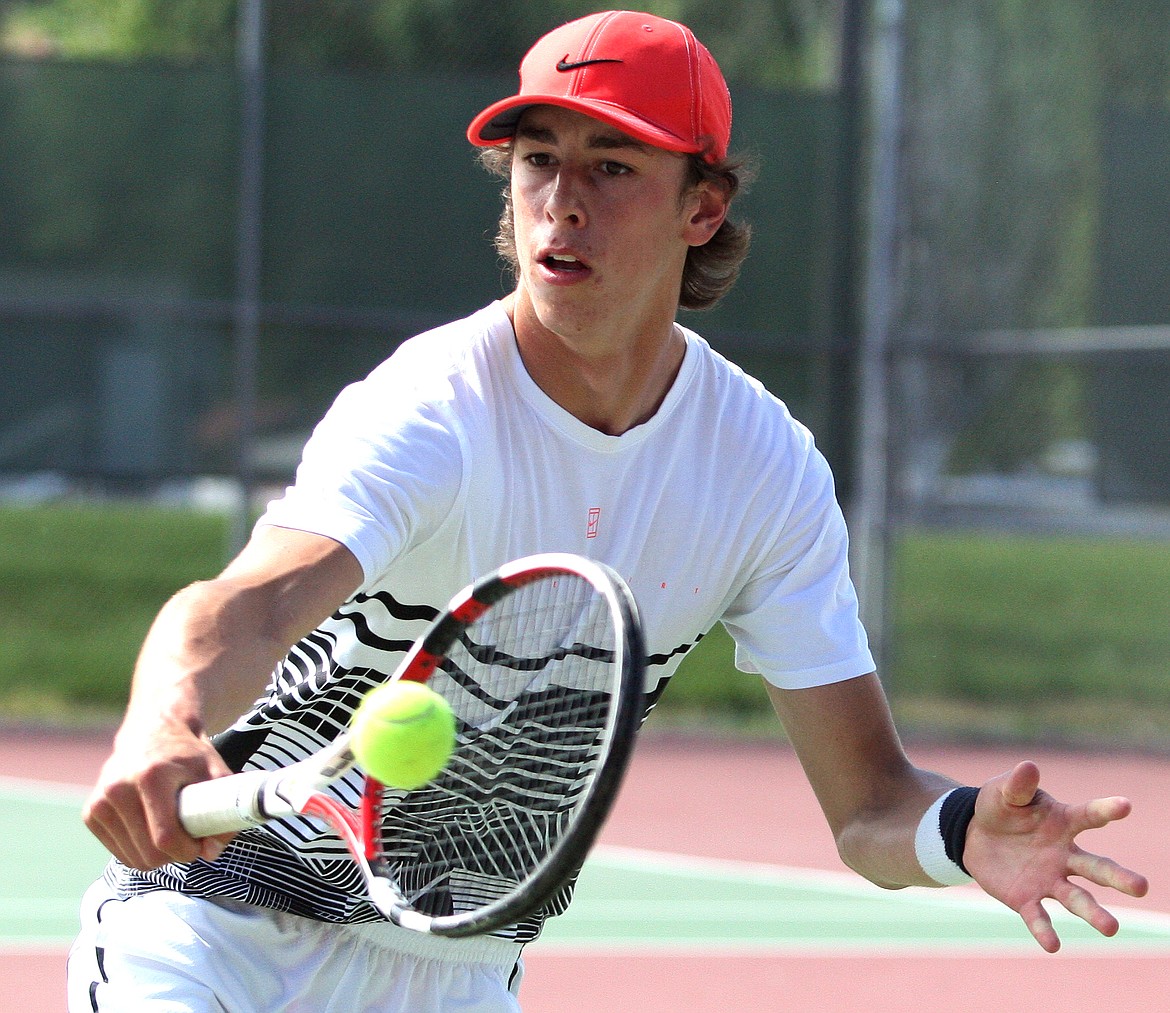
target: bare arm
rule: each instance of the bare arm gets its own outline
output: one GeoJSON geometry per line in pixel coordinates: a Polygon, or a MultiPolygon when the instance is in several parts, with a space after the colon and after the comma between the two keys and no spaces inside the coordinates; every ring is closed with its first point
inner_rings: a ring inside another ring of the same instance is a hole
{"type": "Polygon", "coordinates": [[[784,690],[768,685],[771,701],[789,736],[834,835],[841,858],[851,868],[882,887],[897,888],[913,885],[936,885],[922,870],[915,855],[914,838],[919,820],[936,798],[957,784],[946,777],[917,768],[909,761],[899,740],[879,679],[873,675],[804,690],[784,690]]]}
{"type": "MultiPolygon", "coordinates": [[[[879,680],[872,675],[810,690],[784,691],[769,686],[772,702],[788,732],[834,834],[843,862],[870,880],[887,888],[915,885],[938,886],[920,869],[913,841],[924,811],[956,782],[911,765],[898,739],[879,680]]],[[[1027,761],[982,786],[966,836],[965,865],[979,886],[1019,914],[1038,943],[1051,953],[1061,945],[1041,902],[1051,898],[1107,936],[1117,931],[1117,920],[1074,877],[1139,898],[1148,889],[1146,878],[1108,858],[1084,852],[1075,842],[1079,834],[1129,815],[1130,802],[1114,796],[1071,806],[1057,801],[1040,788],[1039,770],[1027,761]]]]}
{"type": "Polygon", "coordinates": [[[82,813],[86,825],[118,859],[144,870],[169,862],[216,857],[223,840],[196,841],[183,831],[177,820],[176,796],[182,786],[229,772],[209,742],[208,733],[226,727],[259,696],[273,667],[293,643],[331,614],[359,585],[363,577],[357,559],[342,545],[323,536],[264,526],[219,577],[184,588],[163,607],[147,635],[136,665],[129,703],[112,752],[82,813]]]}

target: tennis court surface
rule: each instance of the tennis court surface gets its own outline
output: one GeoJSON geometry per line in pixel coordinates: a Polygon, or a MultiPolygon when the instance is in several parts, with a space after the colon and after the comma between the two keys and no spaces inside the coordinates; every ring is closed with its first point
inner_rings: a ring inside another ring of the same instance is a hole
{"type": "MultiPolygon", "coordinates": [[[[570,914],[554,921],[526,956],[525,1010],[529,1013],[743,1010],[1032,1010],[1163,1009],[1170,982],[1170,889],[1160,875],[1170,854],[1160,814],[1170,789],[1170,759],[1031,751],[1051,791],[1064,798],[1116,793],[1133,797],[1136,809],[1130,820],[1082,838],[1083,846],[1110,853],[1152,877],[1150,897],[1118,906],[1124,928],[1114,940],[1102,939],[1069,917],[1056,916],[1066,948],[1055,958],[1040,952],[1014,915],[972,889],[881,891],[841,868],[813,799],[789,750],[781,746],[648,736],[641,744],[618,808],[584,873],[570,914]]],[[[104,853],[76,818],[84,791],[106,749],[109,738],[11,731],[0,734],[0,817],[7,830],[0,842],[0,1010],[61,1011],[64,951],[76,927],[77,897],[104,863],[104,853]]],[[[1020,751],[912,749],[918,761],[978,782],[1023,757],[1020,751]]]]}

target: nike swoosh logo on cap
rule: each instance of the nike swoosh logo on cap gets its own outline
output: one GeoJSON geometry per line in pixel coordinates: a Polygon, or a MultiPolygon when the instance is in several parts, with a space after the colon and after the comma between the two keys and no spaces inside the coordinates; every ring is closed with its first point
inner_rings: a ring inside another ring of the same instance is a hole
{"type": "Polygon", "coordinates": [[[568,61],[568,53],[564,58],[556,64],[556,70],[559,72],[567,72],[584,67],[596,64],[609,63],[620,63],[624,61],[618,59],[608,59],[604,58],[594,59],[572,62],[568,61]]]}

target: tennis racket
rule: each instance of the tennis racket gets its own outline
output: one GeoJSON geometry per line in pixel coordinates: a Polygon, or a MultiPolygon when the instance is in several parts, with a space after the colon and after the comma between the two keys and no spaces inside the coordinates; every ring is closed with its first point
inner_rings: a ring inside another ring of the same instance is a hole
{"type": "Polygon", "coordinates": [[[360,807],[353,810],[329,792],[329,786],[356,767],[347,733],[313,756],[279,770],[248,771],[185,787],[178,798],[181,823],[196,838],[245,829],[297,813],[325,820],[345,842],[374,905],[395,924],[424,933],[454,937],[495,932],[529,919],[529,934],[568,904],[573,882],[610,809],[627,766],[644,710],[645,649],[635,601],[624,581],[608,567],[571,554],[550,553],[526,557],[506,565],[462,590],[413,645],[392,678],[424,682],[447,698],[457,717],[457,744],[449,765],[433,782],[413,792],[396,791],[365,775],[360,807]]]}

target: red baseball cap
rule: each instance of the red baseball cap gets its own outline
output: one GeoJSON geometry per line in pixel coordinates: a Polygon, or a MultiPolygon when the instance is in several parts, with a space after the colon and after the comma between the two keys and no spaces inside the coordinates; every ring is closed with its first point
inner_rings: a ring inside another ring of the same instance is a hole
{"type": "Polygon", "coordinates": [[[557,28],[537,41],[521,62],[519,93],[485,108],[470,124],[467,135],[474,146],[497,146],[511,138],[524,109],[541,104],[560,106],[599,119],[646,143],[671,151],[700,154],[710,163],[726,157],[730,141],[732,111],[729,90],[715,59],[686,26],[652,15],[627,11],[612,11],[590,15],[557,28]]]}

